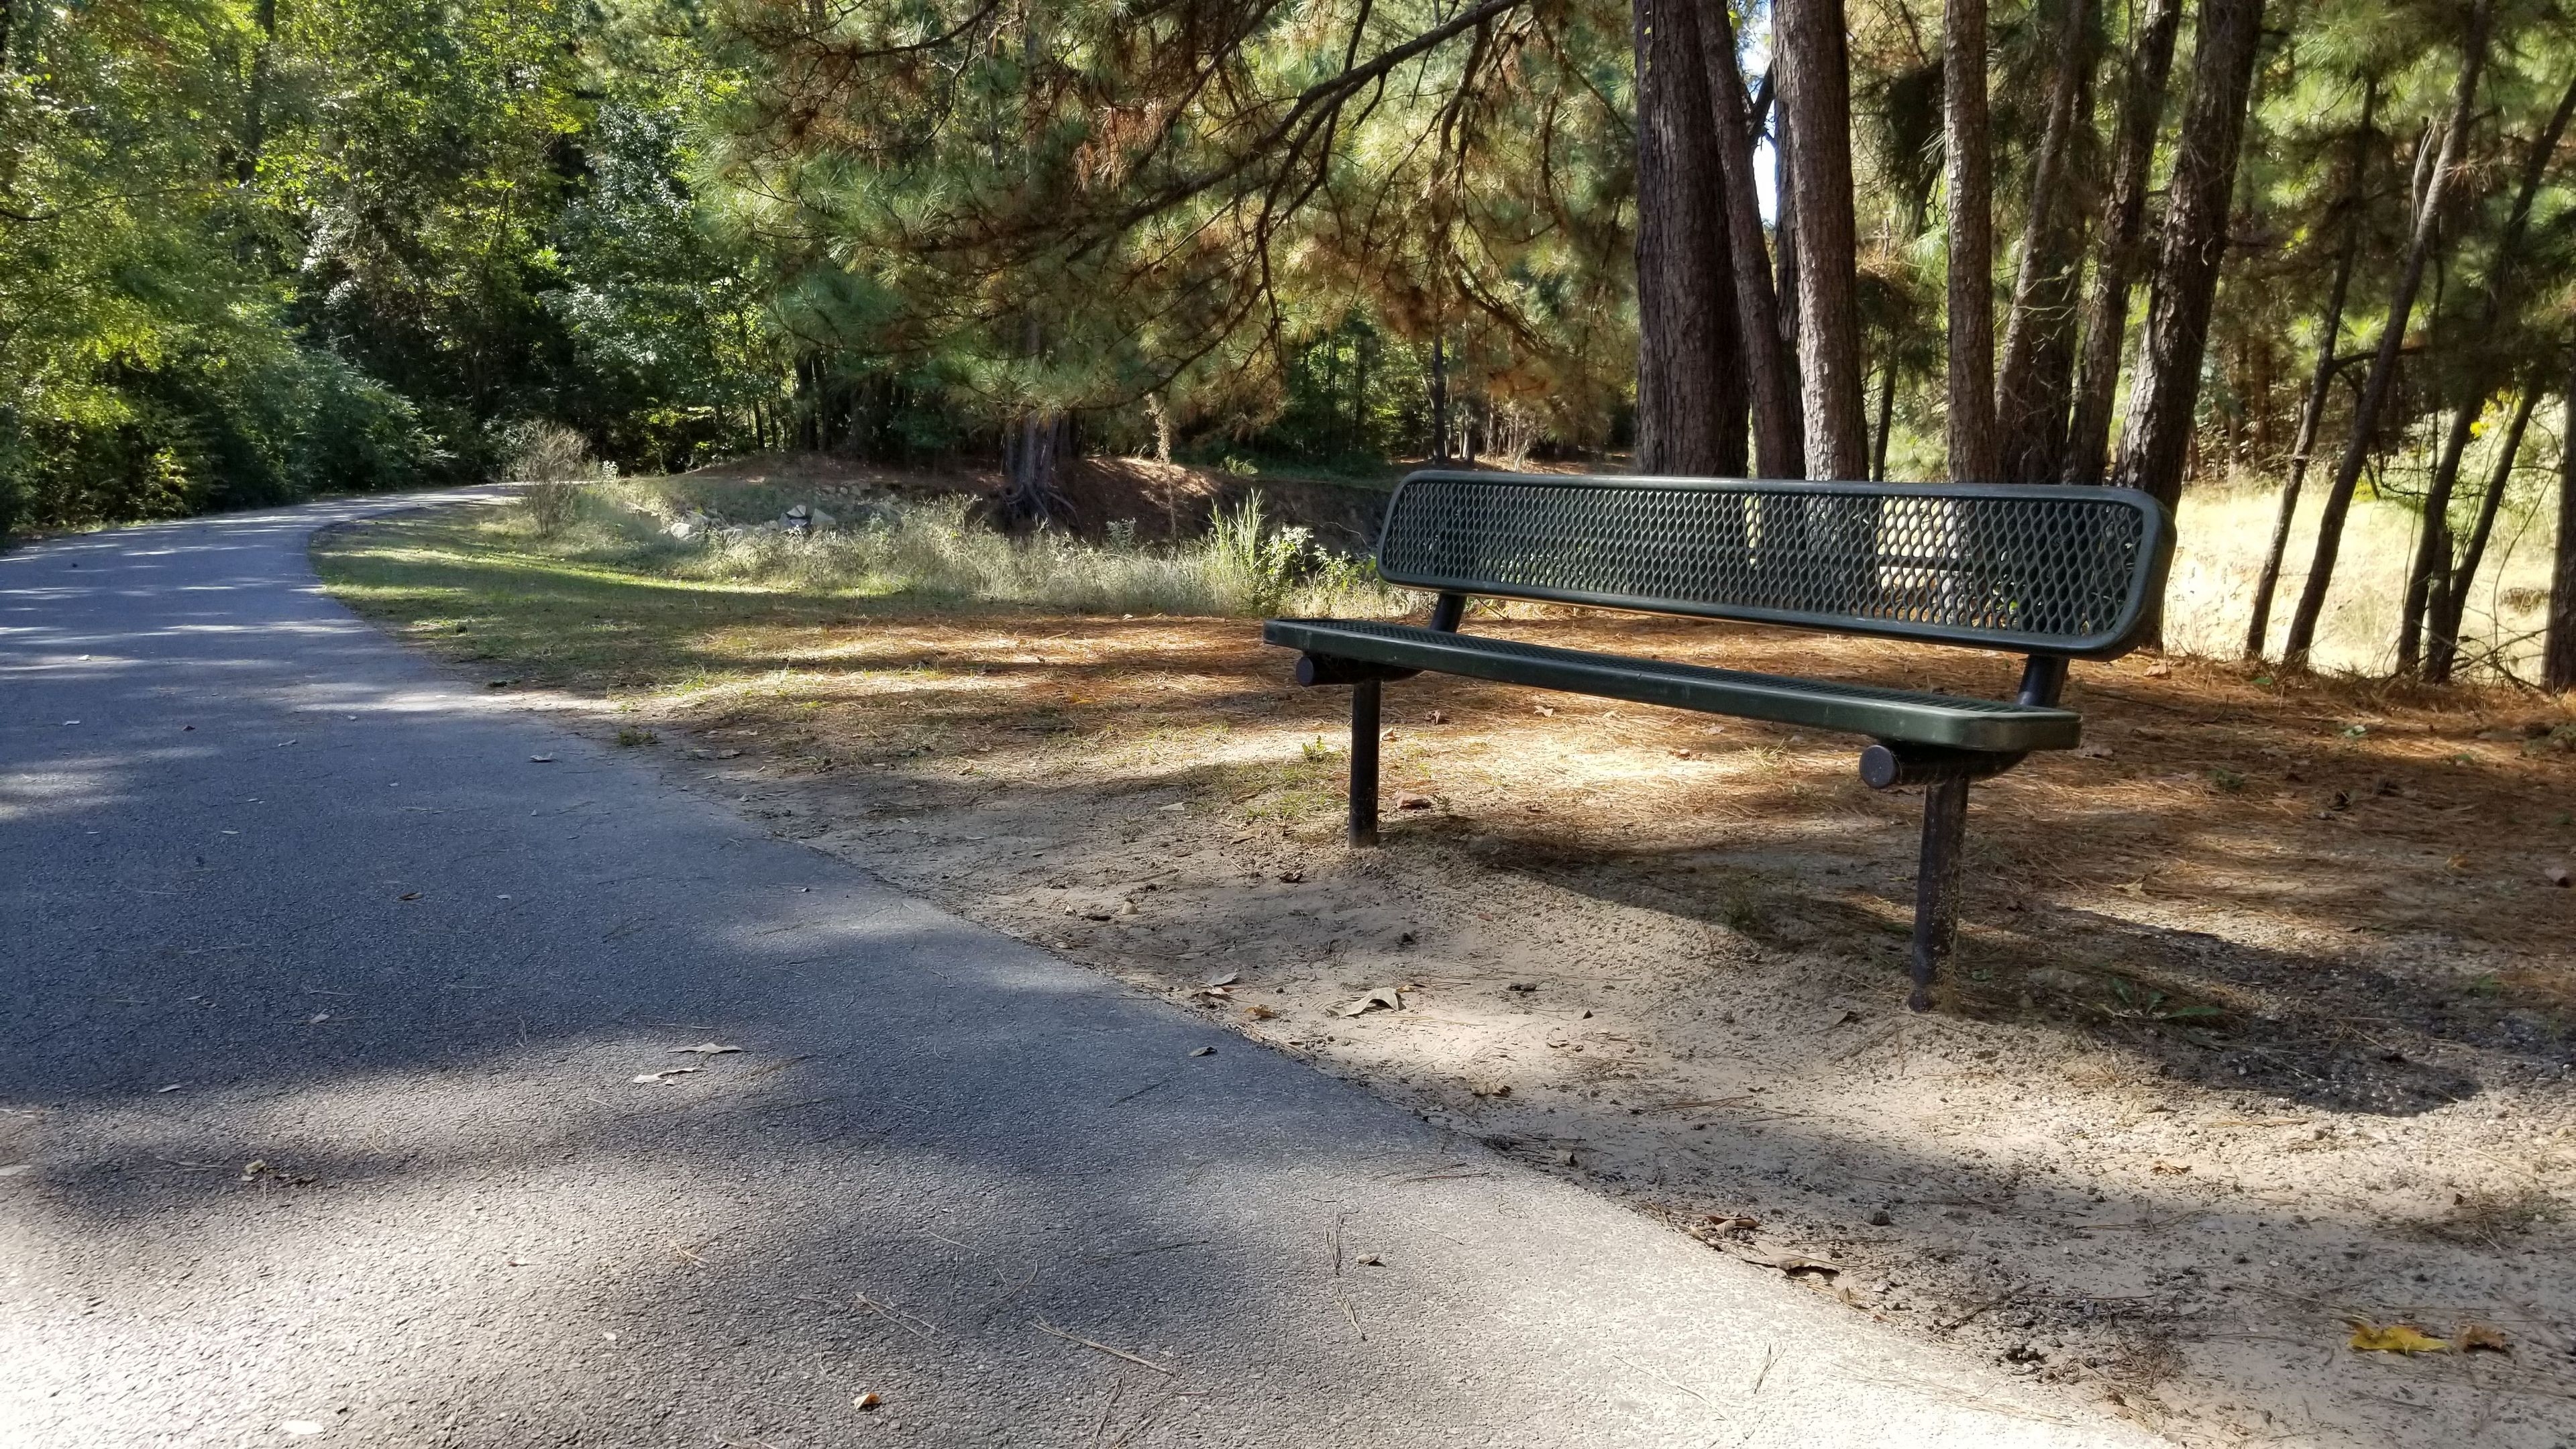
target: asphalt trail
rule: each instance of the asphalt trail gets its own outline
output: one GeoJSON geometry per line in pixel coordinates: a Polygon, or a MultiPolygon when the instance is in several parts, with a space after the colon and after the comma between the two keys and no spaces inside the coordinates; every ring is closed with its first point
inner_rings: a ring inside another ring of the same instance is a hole
{"type": "Polygon", "coordinates": [[[518,1446],[1159,1445],[1985,1445],[2155,1442],[1977,1362],[1916,1343],[1576,1189],[1513,1166],[1358,1090],[928,905],[694,797],[414,659],[318,592],[304,552],[310,530],[384,505],[336,504],[94,534],[0,555],[0,1442],[13,1446],[518,1446]]]}

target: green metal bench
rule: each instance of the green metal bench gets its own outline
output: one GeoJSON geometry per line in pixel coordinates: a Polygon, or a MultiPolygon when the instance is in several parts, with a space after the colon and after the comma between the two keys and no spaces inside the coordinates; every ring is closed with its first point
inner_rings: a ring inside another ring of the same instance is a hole
{"type": "Polygon", "coordinates": [[[2166,512],[2145,492],[2095,487],[1812,483],[1427,471],[1407,477],[1390,502],[1378,549],[1383,578],[1437,595],[1428,624],[1287,619],[1266,622],[1265,642],[1300,650],[1299,683],[1353,687],[1349,839],[1360,847],[1377,842],[1380,685],[1427,671],[1867,736],[1859,773],[1871,788],[1926,787],[1911,961],[1914,1009],[1928,1009],[1930,983],[1954,944],[1968,786],[2039,752],[2077,745],[2081,717],[2059,705],[2070,659],[2115,657],[2131,648],[2161,590],[2173,540],[2166,512]],[[2026,654],[2016,698],[1997,700],[1728,670],[1505,641],[1459,632],[1470,597],[1503,598],[1762,623],[2026,654]]]}

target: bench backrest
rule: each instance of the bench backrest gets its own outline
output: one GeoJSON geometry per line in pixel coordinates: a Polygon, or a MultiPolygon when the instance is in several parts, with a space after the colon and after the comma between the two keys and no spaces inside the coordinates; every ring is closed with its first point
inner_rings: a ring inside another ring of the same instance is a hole
{"type": "Polygon", "coordinates": [[[2173,535],[2164,508],[2142,491],[2084,486],[1819,483],[1426,471],[1405,478],[1389,505],[1378,549],[1381,574],[1392,583],[1426,590],[1758,622],[2065,656],[2106,657],[2129,649],[2163,583],[2173,535]]]}

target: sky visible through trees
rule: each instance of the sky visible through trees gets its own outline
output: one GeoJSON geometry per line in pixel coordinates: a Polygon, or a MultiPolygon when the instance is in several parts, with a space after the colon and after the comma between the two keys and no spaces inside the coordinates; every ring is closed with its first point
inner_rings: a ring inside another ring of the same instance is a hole
{"type": "Polygon", "coordinates": [[[1017,522],[1056,514],[1067,460],[1110,450],[1364,474],[1426,456],[1685,471],[2128,484],[2160,495],[2253,490],[2273,515],[2242,591],[2247,654],[2304,661],[2340,578],[2360,567],[2357,505],[2413,517],[2387,605],[2390,668],[2435,680],[2506,672],[2576,686],[2576,538],[2564,527],[2528,642],[2469,625],[2495,588],[2499,541],[2576,515],[2567,405],[2576,359],[2576,12],[2547,0],[1564,0],[0,0],[0,526],[55,527],[495,476],[540,427],[570,428],[622,469],[670,470],[756,449],[815,449],[883,462],[999,465],[1017,522]]]}

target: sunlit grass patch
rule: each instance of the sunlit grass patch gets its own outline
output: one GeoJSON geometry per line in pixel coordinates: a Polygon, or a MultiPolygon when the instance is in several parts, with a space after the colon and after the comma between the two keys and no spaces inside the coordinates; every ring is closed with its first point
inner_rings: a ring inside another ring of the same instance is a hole
{"type": "MultiPolygon", "coordinates": [[[[2177,522],[2178,547],[2167,591],[2166,638],[2170,648],[2211,657],[2232,659],[2242,653],[2254,588],[2277,514],[2279,493],[2276,487],[2204,487],[2185,493],[2177,522]]],[[[2394,668],[2400,606],[2422,516],[2404,503],[2364,496],[2351,507],[2312,657],[2321,670],[2376,675],[2394,668]]],[[[2538,497],[2509,500],[2462,620],[2464,659],[2474,662],[2490,652],[2525,675],[2537,654],[2551,561],[2549,511],[2538,497]]],[[[2267,635],[2267,653],[2278,656],[2312,557],[2325,492],[2312,475],[2293,525],[2267,635]]]]}
{"type": "Polygon", "coordinates": [[[718,495],[681,490],[670,479],[585,485],[568,504],[560,498],[488,512],[473,521],[466,543],[494,561],[561,575],[743,589],[849,602],[875,601],[934,609],[1031,608],[1102,614],[1250,617],[1279,612],[1381,616],[1404,608],[1406,596],[1377,582],[1372,567],[1319,546],[1306,531],[1265,516],[1258,497],[1212,516],[1206,533],[1174,543],[1143,543],[1128,529],[1098,543],[1049,529],[1014,537],[978,518],[973,499],[955,495],[871,498],[846,517],[801,532],[778,526],[781,489],[737,487],[718,495]]]}

